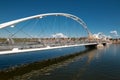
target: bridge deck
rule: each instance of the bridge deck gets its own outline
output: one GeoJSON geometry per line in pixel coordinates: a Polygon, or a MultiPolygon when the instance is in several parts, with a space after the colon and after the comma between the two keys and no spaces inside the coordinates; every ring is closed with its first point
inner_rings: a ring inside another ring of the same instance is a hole
{"type": "Polygon", "coordinates": [[[54,49],[63,48],[72,47],[81,46],[92,45],[96,45],[98,43],[86,43],[84,44],[80,44],[70,45],[58,46],[52,47],[48,46],[43,48],[37,48],[23,49],[13,48],[12,50],[4,51],[0,51],[0,55],[3,54],[9,54],[18,53],[27,52],[36,51],[47,50],[54,49]]]}

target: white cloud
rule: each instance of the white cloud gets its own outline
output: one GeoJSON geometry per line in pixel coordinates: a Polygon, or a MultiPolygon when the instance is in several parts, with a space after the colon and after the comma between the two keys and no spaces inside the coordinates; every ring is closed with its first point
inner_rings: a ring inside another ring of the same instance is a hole
{"type": "Polygon", "coordinates": [[[67,38],[67,36],[62,33],[55,33],[57,34],[53,34],[52,37],[57,38],[67,38]]]}
{"type": "Polygon", "coordinates": [[[104,39],[111,38],[110,34],[109,36],[108,36],[102,33],[103,32],[98,32],[97,34],[93,34],[94,37],[98,39],[104,39]]]}
{"type": "Polygon", "coordinates": [[[115,36],[119,36],[117,31],[115,30],[109,32],[115,36]]]}

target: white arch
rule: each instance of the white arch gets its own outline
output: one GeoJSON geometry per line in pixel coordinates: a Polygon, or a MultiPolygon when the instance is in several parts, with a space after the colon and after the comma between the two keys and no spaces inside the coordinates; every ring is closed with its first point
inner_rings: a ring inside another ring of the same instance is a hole
{"type": "Polygon", "coordinates": [[[55,16],[53,15],[60,16],[64,16],[72,19],[76,21],[80,24],[81,24],[88,34],[89,35],[91,35],[91,33],[88,29],[87,26],[83,20],[76,16],[71,14],[65,13],[48,13],[44,14],[41,14],[33,16],[28,17],[15,20],[8,22],[7,22],[0,24],[0,29],[10,26],[13,26],[18,23],[32,19],[37,18],[42,18],[46,16],[55,16]]]}

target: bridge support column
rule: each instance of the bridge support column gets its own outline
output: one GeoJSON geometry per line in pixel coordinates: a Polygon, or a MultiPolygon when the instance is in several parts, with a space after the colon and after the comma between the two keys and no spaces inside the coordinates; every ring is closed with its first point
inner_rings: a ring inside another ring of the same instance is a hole
{"type": "Polygon", "coordinates": [[[106,43],[98,43],[97,46],[97,48],[102,48],[108,44],[106,43]]]}
{"type": "Polygon", "coordinates": [[[96,47],[99,48],[103,48],[105,46],[101,43],[98,43],[96,47]]]}

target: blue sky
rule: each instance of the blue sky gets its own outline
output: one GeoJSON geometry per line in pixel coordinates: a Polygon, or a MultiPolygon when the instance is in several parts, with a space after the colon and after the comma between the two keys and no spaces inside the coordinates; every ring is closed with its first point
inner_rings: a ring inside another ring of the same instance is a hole
{"type": "Polygon", "coordinates": [[[21,18],[38,14],[53,12],[58,12],[69,13],[77,16],[84,20],[86,22],[89,29],[92,33],[95,33],[102,32],[107,35],[110,35],[110,31],[117,31],[118,35],[120,34],[120,0],[0,0],[0,23],[1,23],[21,18]]]}

